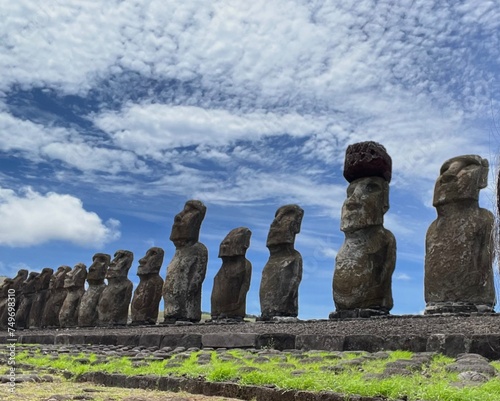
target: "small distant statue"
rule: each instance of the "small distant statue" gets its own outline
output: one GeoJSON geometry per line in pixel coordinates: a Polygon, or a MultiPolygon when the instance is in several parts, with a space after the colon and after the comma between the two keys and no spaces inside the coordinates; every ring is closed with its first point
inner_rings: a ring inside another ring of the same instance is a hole
{"type": "Polygon", "coordinates": [[[164,258],[164,249],[157,247],[152,247],[147,251],[145,256],[139,260],[139,265],[137,273],[140,279],[140,281],[134,293],[131,305],[131,309],[132,325],[155,325],[157,320],[159,311],[159,306],[162,296],[162,290],[164,282],[159,274],[164,258]]]}
{"type": "Polygon", "coordinates": [[[44,268],[39,275],[36,280],[35,291],[35,296],[30,313],[30,317],[29,328],[38,328],[42,327],[42,320],[44,309],[50,294],[49,289],[50,282],[53,275],[53,268],[44,268]]]}
{"type": "Polygon", "coordinates": [[[93,261],[89,269],[87,277],[88,288],[83,295],[80,302],[78,316],[78,326],[83,327],[88,327],[97,326],[98,322],[98,305],[100,297],[106,286],[104,282],[109,264],[111,259],[110,255],[102,253],[96,253],[93,257],[93,261]]]}
{"type": "Polygon", "coordinates": [[[30,272],[26,281],[22,284],[20,292],[21,292],[21,299],[20,304],[16,312],[16,329],[22,329],[29,328],[29,317],[33,301],[35,296],[36,287],[36,279],[39,273],[35,272],[30,272]]]}
{"type": "Polygon", "coordinates": [[[437,211],[437,219],[431,223],[426,236],[425,277],[424,281],[426,306],[425,314],[475,312],[493,312],[495,303],[495,293],[493,267],[493,233],[494,218],[491,212],[478,206],[479,191],[486,187],[489,167],[488,161],[477,155],[465,155],[449,159],[442,165],[439,176],[435,184],[433,204],[437,211]]]}
{"type": "Polygon", "coordinates": [[[333,281],[333,295],[336,311],[330,314],[330,318],[359,317],[366,317],[389,314],[393,306],[392,287],[392,275],[395,269],[396,257],[396,242],[393,234],[383,226],[384,215],[389,208],[389,183],[391,178],[392,162],[384,147],[376,142],[369,141],[349,145],[347,149],[343,176],[348,180],[347,198],[342,206],[340,230],[344,232],[345,240],[336,257],[333,281]]]}
{"type": "Polygon", "coordinates": [[[163,288],[164,310],[164,325],[181,321],[199,322],[201,318],[201,296],[202,284],[205,278],[208,258],[208,252],[206,247],[198,241],[200,228],[206,212],[205,204],[197,200],[191,200],[186,202],[183,210],[175,216],[170,237],[176,248],[174,256],[167,268],[167,274],[163,288]]]}
{"type": "Polygon", "coordinates": [[[12,279],[7,279],[4,283],[5,287],[2,287],[5,292],[5,301],[4,305],[0,310],[0,329],[5,329],[9,327],[15,328],[8,325],[9,321],[9,304],[8,306],[9,299],[8,297],[9,293],[9,289],[14,295],[14,310],[16,313],[20,306],[22,297],[21,289],[24,283],[28,277],[28,271],[24,269],[20,269],[17,273],[16,277],[12,279]]]}
{"type": "Polygon", "coordinates": [[[77,263],[71,271],[66,274],[64,283],[64,287],[67,292],[59,314],[60,327],[76,327],[78,324],[78,314],[80,301],[85,291],[85,281],[87,274],[86,265],[82,263],[77,263]]]}
{"type": "Polygon", "coordinates": [[[299,233],[304,212],[300,206],[294,204],[282,206],[277,210],[269,231],[266,245],[270,252],[270,256],[263,270],[259,293],[261,309],[261,320],[278,320],[282,318],[296,318],[298,314],[298,290],[302,277],[302,258],[300,253],[294,249],[295,236],[299,233]]]}
{"type": "MultiPolygon", "coordinates": [[[[8,326],[8,307],[10,291],[12,287],[14,280],[10,278],[6,278],[3,282],[0,287],[0,318],[1,316],[0,325],[0,329],[6,330],[8,326]]],[[[14,297],[13,299],[15,299],[15,295],[14,297]]]]}
{"type": "Polygon", "coordinates": [[[134,256],[132,252],[125,250],[119,250],[114,254],[114,258],[109,265],[106,275],[106,279],[108,280],[108,284],[100,295],[98,306],[98,326],[126,325],[128,320],[128,315],[131,298],[132,296],[133,284],[128,278],[128,273],[133,261],[134,256]]]}
{"type": "Polygon", "coordinates": [[[250,244],[251,232],[247,227],[240,227],[230,231],[220,245],[219,256],[222,260],[222,265],[215,277],[211,298],[211,316],[213,320],[230,320],[243,321],[246,315],[246,297],[250,286],[252,267],[250,261],[245,258],[246,252],[250,244]]]}
{"type": "Polygon", "coordinates": [[[59,314],[67,294],[67,291],[64,287],[64,283],[66,278],[66,274],[70,272],[71,268],[68,266],[63,265],[63,266],[58,267],[57,271],[51,276],[49,284],[49,295],[43,311],[41,327],[60,327],[59,314]]]}

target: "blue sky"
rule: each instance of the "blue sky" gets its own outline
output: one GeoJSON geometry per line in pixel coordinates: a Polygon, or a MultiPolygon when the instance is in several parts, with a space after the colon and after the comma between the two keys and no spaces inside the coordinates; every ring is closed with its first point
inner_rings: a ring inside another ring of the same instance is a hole
{"type": "Polygon", "coordinates": [[[500,141],[500,5],[487,1],[375,1],[339,2],[263,0],[248,1],[55,1],[45,2],[0,0],[0,273],[12,277],[20,267],[35,271],[83,262],[89,267],[93,253],[128,249],[136,256],[129,275],[136,285],[138,261],[152,245],[166,249],[162,277],[175,249],[169,239],[173,218],[188,199],[200,199],[208,208],[199,239],[209,248],[209,264],[203,288],[203,310],[209,311],[212,281],[222,262],[217,258],[219,243],[232,228],[246,225],[253,233],[247,256],[254,268],[247,304],[247,313],[260,314],[258,293],[262,269],[269,255],[264,241],[278,206],[297,202],[306,211],[296,246],[304,258],[304,275],[299,291],[299,318],[326,318],[333,309],[332,284],[335,254],[343,242],[339,219],[347,185],[342,173],[346,145],[372,139],[385,145],[394,162],[389,206],[384,225],[396,235],[398,251],[393,283],[394,314],[420,313],[425,307],[423,296],[424,233],[436,214],[431,204],[434,182],[445,159],[463,154],[479,154],[491,162],[489,185],[481,194],[481,206],[494,210],[494,178],[500,141]]]}

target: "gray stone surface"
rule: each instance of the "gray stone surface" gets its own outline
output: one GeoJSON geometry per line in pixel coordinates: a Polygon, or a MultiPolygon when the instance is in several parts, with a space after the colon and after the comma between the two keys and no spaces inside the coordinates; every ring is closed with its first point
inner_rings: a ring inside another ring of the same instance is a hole
{"type": "Polygon", "coordinates": [[[128,278],[128,273],[133,261],[134,256],[132,252],[125,250],[119,250],[114,253],[114,258],[109,265],[106,273],[106,277],[108,284],[103,290],[99,299],[97,310],[98,310],[98,325],[102,326],[127,325],[130,301],[132,296],[133,284],[128,278]]]}
{"type": "Polygon", "coordinates": [[[35,294],[30,314],[29,328],[37,328],[42,327],[42,322],[44,310],[45,306],[50,295],[49,287],[53,273],[53,268],[44,268],[36,279],[35,290],[35,294]]]}
{"type": "Polygon", "coordinates": [[[131,312],[132,324],[156,324],[159,311],[159,305],[162,298],[162,291],[164,282],[159,274],[164,258],[164,249],[157,247],[152,247],[147,251],[145,256],[139,260],[139,265],[137,273],[140,279],[140,281],[134,293],[131,305],[131,312]]]}
{"type": "Polygon", "coordinates": [[[35,296],[36,286],[36,277],[40,274],[36,272],[30,272],[28,277],[20,289],[21,297],[20,303],[18,308],[16,312],[16,328],[20,329],[29,328],[29,317],[33,301],[35,296]]]}
{"type": "Polygon", "coordinates": [[[392,175],[392,160],[388,154],[384,146],[376,142],[370,141],[366,142],[361,142],[349,145],[346,150],[343,173],[345,178],[348,182],[352,182],[359,178],[370,177],[380,177],[390,183],[392,175]]]}
{"type": "Polygon", "coordinates": [[[250,261],[245,258],[246,252],[250,244],[251,231],[245,227],[239,227],[229,232],[220,245],[219,256],[222,260],[222,266],[214,278],[214,281],[211,298],[211,313],[212,319],[218,320],[223,319],[228,319],[243,320],[246,315],[246,298],[250,286],[252,267],[250,261]]]}
{"type": "Polygon", "coordinates": [[[230,336],[225,334],[213,333],[211,334],[206,334],[202,336],[202,347],[221,348],[243,348],[256,347],[257,337],[257,333],[246,333],[234,334],[230,336]]]}
{"type": "Polygon", "coordinates": [[[302,276],[302,255],[294,248],[295,236],[299,233],[304,212],[298,205],[291,204],[280,207],[276,212],[268,234],[266,245],[270,252],[270,256],[263,269],[259,293],[261,312],[261,319],[266,320],[279,316],[298,317],[298,291],[302,276]]]}
{"type": "Polygon", "coordinates": [[[8,316],[9,312],[8,301],[8,293],[9,289],[13,290],[15,295],[14,303],[15,302],[14,308],[16,312],[18,310],[22,296],[21,289],[28,276],[28,271],[24,269],[20,269],[16,275],[13,279],[7,278],[4,282],[2,288],[3,288],[4,296],[0,302],[0,329],[6,329],[8,326],[8,316]]]}
{"type": "Polygon", "coordinates": [[[1,316],[0,324],[0,328],[5,330],[8,326],[8,300],[9,290],[12,286],[14,280],[10,278],[6,278],[0,286],[0,318],[1,316]]]}
{"type": "Polygon", "coordinates": [[[106,286],[104,281],[110,262],[110,255],[102,253],[96,253],[93,257],[93,261],[89,269],[87,277],[88,288],[83,295],[80,302],[78,316],[78,326],[82,327],[95,326],[98,324],[98,305],[100,297],[106,286]]]}
{"type": "Polygon", "coordinates": [[[51,277],[49,285],[49,295],[43,311],[41,327],[60,327],[59,314],[67,294],[67,291],[64,287],[64,283],[66,278],[66,274],[71,271],[71,267],[63,265],[57,268],[57,270],[51,277]]]}
{"type": "Polygon", "coordinates": [[[435,186],[433,204],[436,208],[438,217],[429,227],[426,238],[425,273],[424,285],[425,289],[426,314],[450,312],[492,311],[495,303],[495,293],[492,264],[493,256],[492,232],[494,220],[491,212],[478,206],[479,191],[487,186],[488,161],[476,155],[465,155],[450,159],[443,164],[435,186]]]}
{"type": "Polygon", "coordinates": [[[65,274],[64,288],[66,289],[66,296],[65,298],[59,314],[59,322],[61,327],[74,327],[78,325],[78,315],[80,302],[85,290],[84,286],[87,273],[86,265],[82,263],[77,263],[71,271],[65,274]]]}
{"type": "Polygon", "coordinates": [[[201,317],[201,296],[202,284],[205,278],[208,259],[208,252],[206,247],[198,241],[200,228],[206,212],[206,207],[201,201],[191,200],[186,202],[183,210],[175,216],[170,237],[176,248],[173,258],[167,268],[167,273],[162,292],[164,301],[164,323],[167,324],[182,321],[200,322],[201,317]]]}

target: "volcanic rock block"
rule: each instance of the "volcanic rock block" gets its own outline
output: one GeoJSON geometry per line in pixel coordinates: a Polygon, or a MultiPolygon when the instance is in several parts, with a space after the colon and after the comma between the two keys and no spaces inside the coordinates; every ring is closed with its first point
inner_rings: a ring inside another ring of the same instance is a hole
{"type": "Polygon", "coordinates": [[[51,279],[53,275],[53,269],[49,268],[44,268],[36,279],[35,290],[35,295],[30,314],[29,328],[38,328],[42,327],[42,321],[44,309],[50,294],[49,288],[51,279]]]}
{"type": "Polygon", "coordinates": [[[60,327],[74,327],[78,325],[78,314],[80,301],[85,291],[84,287],[87,274],[86,266],[82,263],[77,263],[70,272],[66,273],[64,284],[64,288],[66,289],[67,293],[59,314],[60,327]]]}
{"type": "Polygon", "coordinates": [[[388,154],[384,146],[376,142],[370,141],[352,144],[347,147],[344,168],[344,177],[349,183],[359,178],[377,176],[382,178],[390,183],[392,174],[392,160],[388,154]]]}
{"type": "Polygon", "coordinates": [[[270,256],[263,270],[259,293],[261,309],[261,320],[268,320],[278,317],[298,317],[298,288],[302,278],[302,258],[299,252],[294,249],[295,235],[299,233],[304,211],[297,205],[284,205],[277,210],[269,231],[266,244],[270,252],[270,256]]]}
{"type": "Polygon", "coordinates": [[[59,314],[67,294],[67,291],[64,287],[64,283],[66,278],[66,274],[70,272],[72,268],[64,265],[59,267],[55,273],[51,276],[49,286],[49,295],[43,311],[41,327],[60,327],[59,314]]]}
{"type": "Polygon", "coordinates": [[[214,283],[211,298],[211,313],[212,319],[218,320],[223,319],[243,320],[246,314],[246,298],[250,285],[252,266],[250,262],[245,257],[246,252],[250,244],[251,231],[245,227],[239,227],[231,231],[225,238],[220,245],[219,256],[223,262],[221,267],[214,279],[214,283]]]}

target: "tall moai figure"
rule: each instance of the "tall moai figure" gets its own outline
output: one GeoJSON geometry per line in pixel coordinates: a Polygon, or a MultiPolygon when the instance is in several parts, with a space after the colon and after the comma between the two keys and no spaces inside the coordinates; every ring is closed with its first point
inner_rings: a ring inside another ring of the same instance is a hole
{"type": "Polygon", "coordinates": [[[68,291],[64,287],[64,283],[66,278],[66,274],[70,272],[71,268],[68,266],[63,265],[58,267],[57,271],[51,276],[49,286],[49,295],[43,311],[41,327],[60,327],[59,314],[68,291]]]}
{"type": "Polygon", "coordinates": [[[17,274],[13,279],[7,279],[4,283],[7,287],[3,287],[5,292],[5,303],[3,309],[0,310],[0,328],[6,329],[8,327],[13,327],[8,325],[9,321],[9,311],[8,298],[9,290],[15,294],[14,301],[14,311],[17,312],[21,303],[22,298],[23,298],[21,289],[25,281],[27,280],[29,272],[25,269],[20,269],[17,274]]]}
{"type": "Polygon", "coordinates": [[[40,274],[36,280],[35,291],[35,295],[32,306],[30,314],[29,328],[38,328],[42,327],[42,320],[45,306],[49,297],[50,293],[49,288],[51,279],[53,275],[53,268],[43,268],[40,274]]]}
{"type": "Polygon", "coordinates": [[[206,206],[198,200],[190,200],[185,203],[184,209],[176,215],[173,224],[170,239],[174,244],[176,249],[174,256],[167,268],[167,274],[163,288],[164,310],[164,325],[182,321],[200,322],[201,318],[201,294],[202,286],[206,273],[208,258],[208,250],[202,243],[198,242],[201,225],[206,213],[206,206]]]}
{"type": "Polygon", "coordinates": [[[21,329],[29,328],[29,317],[33,301],[35,296],[36,286],[36,279],[39,273],[35,272],[30,272],[27,278],[23,283],[20,290],[21,294],[21,300],[18,308],[16,312],[16,328],[21,329]]]}
{"type": "Polygon", "coordinates": [[[449,159],[442,166],[434,190],[433,205],[437,211],[437,219],[431,223],[426,236],[425,277],[425,297],[426,305],[425,314],[472,312],[492,312],[495,304],[494,274],[492,265],[493,257],[493,232],[494,218],[492,212],[479,207],[479,191],[486,187],[489,167],[488,161],[476,155],[465,155],[449,159]]]}
{"type": "Polygon", "coordinates": [[[276,212],[268,234],[266,245],[270,252],[270,256],[263,269],[259,292],[262,320],[278,320],[284,318],[296,318],[298,314],[298,290],[302,277],[302,255],[294,248],[295,236],[299,233],[304,212],[302,208],[297,205],[292,204],[280,207],[276,212]]]}
{"type": "Polygon", "coordinates": [[[78,318],[78,327],[84,327],[97,326],[98,322],[98,305],[100,297],[106,286],[104,282],[109,264],[111,259],[110,255],[102,253],[96,253],[93,257],[91,266],[89,268],[87,279],[88,287],[81,299],[79,307],[78,318]]]}
{"type": "Polygon", "coordinates": [[[147,251],[145,256],[139,260],[139,265],[137,273],[140,279],[140,281],[134,293],[131,305],[131,311],[132,325],[155,325],[157,320],[159,311],[159,305],[162,298],[162,291],[164,282],[159,274],[164,258],[164,249],[157,247],[152,247],[147,251]]]}
{"type": "MultiPolygon", "coordinates": [[[[8,326],[8,315],[9,317],[8,309],[9,297],[14,280],[10,278],[6,278],[3,282],[0,287],[0,318],[1,316],[0,325],[0,329],[6,330],[8,326]]],[[[15,295],[14,298],[9,298],[15,300],[15,295]]]]}
{"type": "Polygon", "coordinates": [[[85,282],[87,274],[86,264],[81,263],[77,263],[71,271],[66,274],[64,283],[64,287],[67,292],[59,314],[59,322],[61,327],[74,327],[78,325],[78,316],[80,301],[85,291],[85,282]]]}
{"type": "Polygon", "coordinates": [[[396,261],[396,243],[394,235],[383,226],[384,215],[389,208],[389,184],[392,173],[392,161],[385,148],[379,143],[370,141],[348,145],[344,167],[344,176],[349,183],[347,190],[347,197],[342,206],[340,230],[344,232],[345,240],[336,256],[333,280],[333,295],[336,311],[330,314],[330,318],[365,317],[388,314],[393,307],[392,286],[392,277],[396,261]]]}
{"type": "Polygon", "coordinates": [[[222,259],[222,266],[214,278],[213,288],[211,298],[211,316],[213,320],[233,320],[242,321],[246,315],[246,298],[250,286],[252,267],[250,261],[245,256],[250,244],[251,232],[247,227],[239,227],[229,232],[220,245],[219,253],[218,257],[222,259]]]}
{"type": "Polygon", "coordinates": [[[102,326],[127,325],[129,308],[132,295],[133,284],[128,278],[128,273],[133,261],[134,256],[132,252],[125,250],[119,250],[114,253],[114,258],[109,265],[106,275],[108,284],[103,290],[99,299],[97,310],[98,310],[98,325],[102,326]]]}

